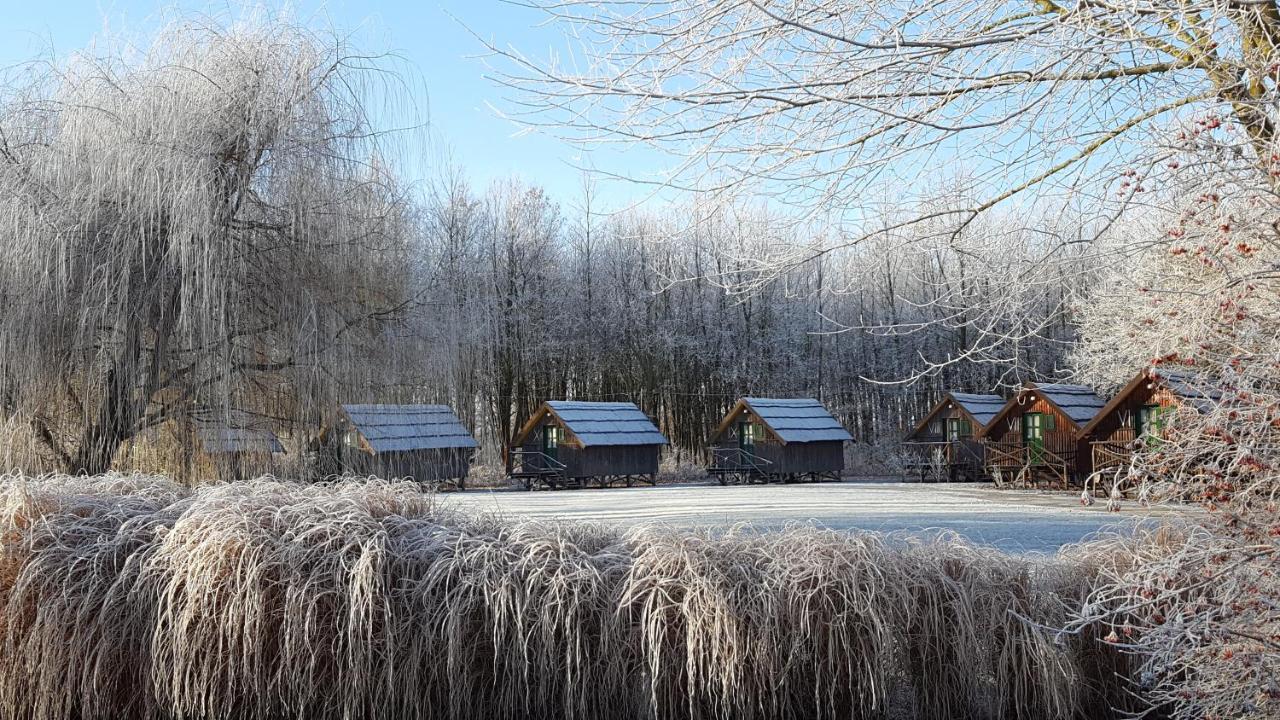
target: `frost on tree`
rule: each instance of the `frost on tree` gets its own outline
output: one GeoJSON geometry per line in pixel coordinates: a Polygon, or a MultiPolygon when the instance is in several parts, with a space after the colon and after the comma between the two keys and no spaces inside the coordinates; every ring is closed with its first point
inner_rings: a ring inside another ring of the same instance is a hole
{"type": "Polygon", "coordinates": [[[402,302],[402,250],[407,227],[401,195],[379,161],[379,137],[368,124],[364,103],[374,92],[367,61],[353,57],[340,44],[277,22],[219,28],[181,24],[161,32],[148,50],[77,56],[64,66],[41,71],[34,66],[11,80],[0,95],[0,291],[6,310],[0,318],[0,380],[5,417],[31,431],[16,444],[69,471],[96,473],[109,468],[122,443],[176,421],[179,431],[194,408],[253,413],[287,424],[330,402],[338,389],[368,377],[358,360],[378,345],[382,328],[402,302]]]}

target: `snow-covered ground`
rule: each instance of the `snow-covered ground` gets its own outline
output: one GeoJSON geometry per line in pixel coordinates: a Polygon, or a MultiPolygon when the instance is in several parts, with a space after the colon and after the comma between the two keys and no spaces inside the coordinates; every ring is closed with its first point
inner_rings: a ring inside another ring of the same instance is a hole
{"type": "Polygon", "coordinates": [[[958,484],[919,484],[850,481],[841,483],[725,487],[701,484],[625,488],[552,491],[475,490],[444,495],[446,504],[461,509],[545,520],[573,520],[628,526],[651,522],[683,527],[727,527],[741,522],[764,531],[794,523],[812,523],[830,528],[912,533],[951,530],[979,543],[990,544],[1014,552],[1052,552],[1111,526],[1170,517],[1175,511],[1164,509],[1143,509],[1128,501],[1119,513],[1107,512],[1103,503],[1081,508],[1077,494],[997,490],[988,485],[958,484]]]}

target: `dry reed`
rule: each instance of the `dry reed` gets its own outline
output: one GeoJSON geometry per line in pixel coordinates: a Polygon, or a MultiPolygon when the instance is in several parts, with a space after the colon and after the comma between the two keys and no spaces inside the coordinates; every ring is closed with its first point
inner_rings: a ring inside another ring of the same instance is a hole
{"type": "Polygon", "coordinates": [[[1077,718],[1104,716],[1125,697],[1124,661],[1102,642],[1041,628],[1062,626],[1093,586],[1100,549],[1076,552],[1081,561],[1013,557],[950,537],[911,542],[797,526],[782,532],[690,532],[649,527],[623,532],[592,526],[521,523],[453,514],[410,485],[370,479],[309,486],[265,479],[187,490],[161,478],[132,476],[9,478],[0,481],[0,717],[39,720],[110,718],[1077,718]]]}

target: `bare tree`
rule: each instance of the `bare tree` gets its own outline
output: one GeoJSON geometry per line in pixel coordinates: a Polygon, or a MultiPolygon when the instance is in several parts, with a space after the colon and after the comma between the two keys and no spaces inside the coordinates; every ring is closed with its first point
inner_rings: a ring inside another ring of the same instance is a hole
{"type": "Polygon", "coordinates": [[[1203,128],[1188,133],[1185,149],[1170,163],[1178,165],[1166,210],[1129,225],[1133,236],[1163,238],[1132,250],[1133,261],[1116,270],[1078,310],[1082,340],[1074,355],[1082,376],[1105,388],[1120,383],[1116,368],[1148,367],[1151,378],[1177,389],[1181,402],[1138,439],[1127,479],[1144,499],[1195,502],[1207,509],[1185,536],[1134,548],[1136,557],[1106,569],[1107,582],[1094,593],[1081,622],[1102,621],[1113,627],[1107,640],[1140,655],[1146,701],[1178,718],[1228,717],[1273,718],[1280,709],[1276,669],[1280,664],[1280,584],[1275,573],[1280,553],[1280,524],[1276,523],[1280,484],[1280,338],[1276,331],[1280,308],[1280,209],[1271,180],[1237,172],[1233,154],[1203,138],[1203,128]]]}
{"type": "Polygon", "coordinates": [[[972,205],[945,210],[963,220],[1045,182],[1073,187],[1091,167],[1111,167],[1143,149],[1144,134],[1185,107],[1216,108],[1244,131],[1246,148],[1261,165],[1270,169],[1276,129],[1273,110],[1280,13],[1274,3],[1233,0],[1009,3],[956,0],[872,1],[677,0],[636,6],[586,0],[538,3],[578,38],[589,65],[584,72],[531,60],[513,50],[495,49],[508,59],[498,78],[517,89],[524,121],[566,128],[585,141],[621,140],[651,143],[682,153],[685,159],[673,181],[708,191],[746,186],[775,192],[810,208],[859,209],[869,187],[926,177],[946,162],[965,162],[987,190],[972,205]]]}
{"type": "Polygon", "coordinates": [[[341,42],[273,20],[229,25],[183,23],[167,28],[140,54],[120,46],[55,67],[34,66],[0,91],[0,287],[6,310],[0,318],[0,377],[6,378],[9,413],[24,418],[48,457],[68,471],[98,473],[109,468],[122,442],[191,412],[237,408],[283,419],[307,419],[341,388],[358,387],[373,377],[360,360],[384,341],[384,329],[404,306],[403,255],[409,229],[405,201],[386,168],[383,141],[369,121],[368,106],[385,80],[372,59],[355,54],[341,42]]]}
{"type": "MultiPolygon", "coordinates": [[[[1274,2],[1125,0],[1113,2],[923,0],[855,2],[847,0],[685,0],[636,4],[567,0],[536,3],[576,40],[584,58],[574,63],[529,58],[515,49],[494,47],[497,80],[512,89],[513,117],[588,144],[610,142],[649,144],[678,157],[667,183],[723,196],[768,195],[798,218],[827,225],[823,242],[772,248],[732,289],[752,294],[798,265],[880,235],[896,235],[899,241],[952,242],[960,231],[988,216],[988,228],[1039,230],[1047,197],[1058,207],[1076,207],[1094,220],[1045,238],[1065,249],[1095,243],[1127,209],[1143,210],[1158,200],[1147,194],[1165,170],[1166,140],[1192,118],[1211,128],[1230,129],[1220,138],[1252,173],[1275,179],[1275,97],[1280,14],[1274,2]],[[938,192],[937,179],[958,171],[964,176],[962,201],[937,205],[919,201],[938,192]]],[[[1038,330],[1030,323],[1020,332],[992,334],[985,326],[991,316],[958,314],[944,321],[964,335],[969,351],[951,360],[1009,357],[1038,330]]],[[[972,243],[965,250],[974,265],[1001,261],[1000,256],[972,243]]],[[[1030,279],[1017,275],[1005,285],[1019,294],[1030,279]]],[[[1051,295],[1056,288],[1046,283],[1031,289],[1051,295]]]]}

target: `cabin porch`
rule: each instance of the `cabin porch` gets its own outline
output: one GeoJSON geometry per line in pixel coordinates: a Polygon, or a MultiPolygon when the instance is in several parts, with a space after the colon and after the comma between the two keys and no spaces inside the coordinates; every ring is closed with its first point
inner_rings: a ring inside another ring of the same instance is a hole
{"type": "Polygon", "coordinates": [[[753,452],[754,447],[715,446],[711,448],[712,459],[707,472],[722,485],[730,485],[756,483],[768,483],[775,470],[775,462],[753,452]]]}
{"type": "Polygon", "coordinates": [[[911,456],[905,466],[909,476],[922,482],[935,481],[939,482],[980,481],[987,477],[983,460],[984,456],[981,442],[970,438],[948,440],[906,441],[903,446],[911,456]]]}
{"type": "Polygon", "coordinates": [[[1075,483],[1077,474],[1076,470],[1077,452],[1074,448],[1052,448],[1039,443],[1028,443],[1021,441],[988,441],[984,442],[984,457],[987,470],[997,486],[1066,488],[1075,483]]]}
{"type": "Polygon", "coordinates": [[[511,449],[508,454],[507,475],[509,479],[523,484],[526,490],[543,489],[581,489],[591,487],[607,488],[621,485],[631,487],[638,483],[657,485],[656,472],[639,471],[643,463],[590,462],[594,459],[590,450],[561,445],[551,452],[537,446],[523,446],[511,449]]]}

